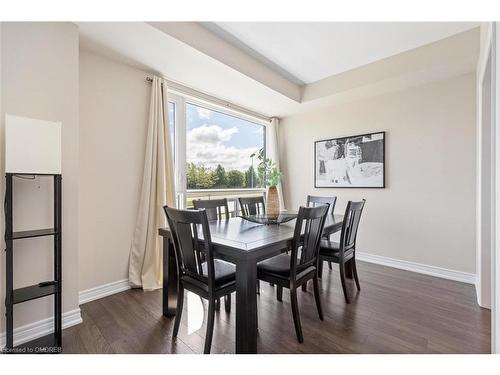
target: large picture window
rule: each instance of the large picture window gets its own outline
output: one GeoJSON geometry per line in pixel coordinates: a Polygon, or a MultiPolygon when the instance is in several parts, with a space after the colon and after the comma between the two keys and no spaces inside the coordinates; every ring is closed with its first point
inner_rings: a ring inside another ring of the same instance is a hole
{"type": "Polygon", "coordinates": [[[227,110],[218,104],[169,92],[169,113],[172,148],[174,159],[177,206],[191,208],[194,199],[208,199],[227,198],[231,215],[237,215],[239,211],[237,197],[262,195],[265,191],[263,183],[257,173],[258,160],[256,156],[257,151],[266,148],[266,120],[232,110],[227,110]]]}
{"type": "Polygon", "coordinates": [[[234,116],[190,103],[186,103],[186,178],[188,190],[211,189],[252,189],[264,186],[257,173],[257,160],[254,154],[260,149],[265,148],[265,126],[234,116]]]}

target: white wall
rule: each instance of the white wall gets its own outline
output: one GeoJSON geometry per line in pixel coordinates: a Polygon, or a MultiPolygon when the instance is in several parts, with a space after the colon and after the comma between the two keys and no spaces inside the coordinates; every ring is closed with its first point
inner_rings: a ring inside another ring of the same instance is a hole
{"type": "Polygon", "coordinates": [[[474,274],[475,266],[475,75],[471,73],[454,78],[379,96],[284,118],[280,124],[280,159],[285,176],[283,184],[286,207],[294,209],[305,202],[307,194],[336,195],[339,199],[335,211],[342,213],[348,200],[367,199],[359,234],[358,250],[366,253],[474,274]],[[386,189],[315,189],[313,182],[313,142],[318,139],[367,133],[386,130],[386,189]]]}
{"type": "Polygon", "coordinates": [[[151,86],[145,81],[147,73],[82,50],[80,54],[80,181],[80,262],[79,266],[80,282],[80,291],[128,278],[128,266],[130,246],[138,208],[143,169],[150,92],[151,86]]]}
{"type": "MultiPolygon", "coordinates": [[[[2,135],[5,113],[62,122],[63,223],[63,313],[78,309],[78,105],[78,29],[73,23],[3,23],[1,41],[2,56],[1,63],[2,73],[1,92],[2,100],[1,113],[2,135]]],[[[52,184],[45,179],[38,179],[34,181],[16,179],[14,186],[14,230],[32,229],[49,227],[52,219],[52,184]]],[[[16,240],[14,259],[14,287],[29,286],[42,280],[52,279],[52,261],[53,245],[52,238],[16,240]]],[[[14,325],[17,327],[52,316],[52,298],[45,298],[14,306],[14,325]]],[[[3,251],[0,257],[2,285],[0,293],[0,308],[1,332],[5,330],[5,312],[4,308],[5,288],[5,257],[3,251]]],[[[2,161],[1,184],[2,198],[4,193],[3,148],[1,154],[2,161]]],[[[2,209],[2,234],[4,215],[2,209]]]]}

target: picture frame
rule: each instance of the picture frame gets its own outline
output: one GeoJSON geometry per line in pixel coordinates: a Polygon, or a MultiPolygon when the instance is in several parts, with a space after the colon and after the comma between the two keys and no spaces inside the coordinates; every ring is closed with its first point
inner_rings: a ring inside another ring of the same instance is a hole
{"type": "Polygon", "coordinates": [[[377,132],[348,136],[331,138],[318,140],[314,142],[314,188],[386,188],[385,173],[385,147],[386,131],[377,132]]]}

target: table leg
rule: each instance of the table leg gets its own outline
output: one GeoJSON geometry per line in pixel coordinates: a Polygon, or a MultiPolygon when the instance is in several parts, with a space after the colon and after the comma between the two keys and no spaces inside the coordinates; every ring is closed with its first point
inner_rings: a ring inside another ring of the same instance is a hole
{"type": "Polygon", "coordinates": [[[163,296],[163,315],[167,317],[172,317],[176,315],[177,311],[177,292],[178,277],[174,249],[169,236],[163,236],[163,288],[162,292],[163,296]]]}
{"type": "Polygon", "coordinates": [[[246,354],[257,353],[257,298],[256,291],[257,271],[256,262],[252,261],[244,261],[236,264],[236,353],[241,354],[246,354]]]}

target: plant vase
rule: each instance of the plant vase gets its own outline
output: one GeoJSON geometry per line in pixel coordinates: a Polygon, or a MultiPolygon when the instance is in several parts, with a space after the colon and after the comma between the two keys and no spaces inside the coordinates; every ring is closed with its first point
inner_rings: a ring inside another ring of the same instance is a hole
{"type": "Polygon", "coordinates": [[[266,207],[266,214],[271,217],[278,217],[280,212],[279,194],[276,186],[270,186],[268,190],[267,196],[266,207]]]}

